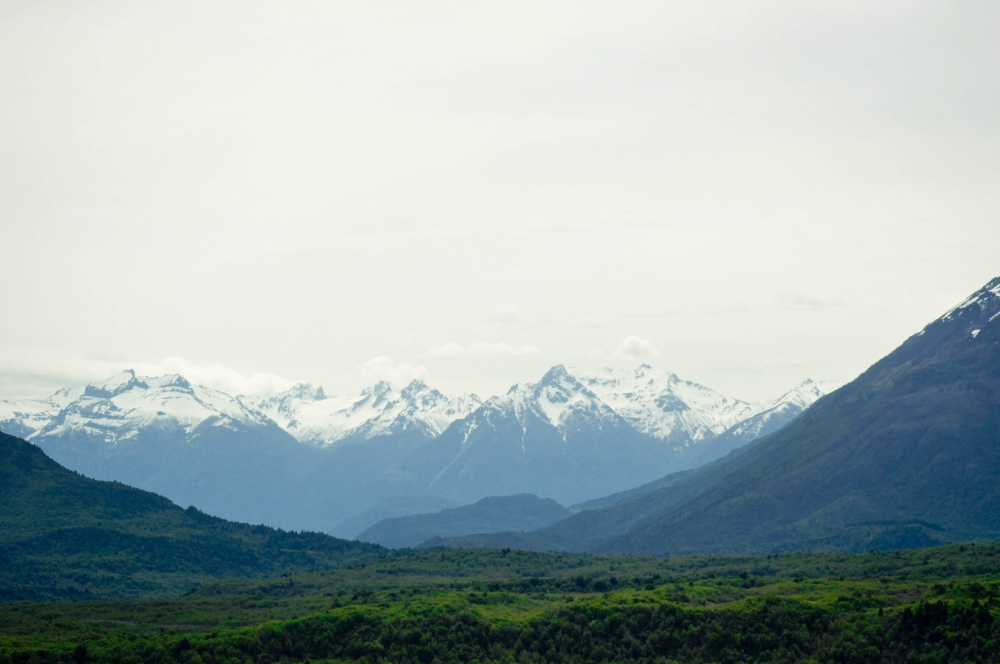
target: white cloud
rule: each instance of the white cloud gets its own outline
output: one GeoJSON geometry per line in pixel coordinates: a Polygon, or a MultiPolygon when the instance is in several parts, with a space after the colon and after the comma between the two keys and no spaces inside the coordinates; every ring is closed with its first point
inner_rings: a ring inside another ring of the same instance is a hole
{"type": "Polygon", "coordinates": [[[468,346],[463,346],[454,341],[432,348],[424,353],[424,357],[445,358],[455,357],[466,358],[485,358],[505,356],[521,356],[540,355],[541,351],[537,347],[524,345],[516,347],[506,343],[476,342],[468,346]]]}
{"type": "Polygon", "coordinates": [[[778,295],[777,302],[777,308],[787,310],[803,309],[810,310],[819,310],[832,308],[846,306],[846,302],[838,299],[825,298],[801,293],[789,293],[778,295]]]}
{"type": "Polygon", "coordinates": [[[426,381],[428,376],[428,369],[422,365],[414,365],[410,363],[394,364],[390,356],[379,356],[359,365],[359,371],[368,381],[375,382],[384,380],[397,389],[403,387],[415,379],[426,381]]]}
{"type": "Polygon", "coordinates": [[[217,362],[205,365],[200,365],[181,358],[169,357],[157,363],[134,363],[129,367],[122,366],[121,368],[133,368],[138,375],[157,376],[167,374],[180,374],[193,383],[222,391],[232,395],[247,394],[257,395],[277,393],[288,389],[295,383],[278,375],[267,373],[259,373],[245,374],[217,362]]]}
{"type": "Polygon", "coordinates": [[[654,357],[660,356],[660,352],[652,342],[630,335],[610,354],[609,359],[630,359],[654,357]]]}
{"type": "Polygon", "coordinates": [[[72,358],[32,362],[30,367],[24,362],[13,362],[7,357],[0,356],[0,374],[6,374],[10,380],[23,386],[20,391],[25,395],[33,393],[38,396],[49,393],[56,388],[78,386],[102,380],[128,369],[134,370],[137,375],[155,377],[170,374],[179,374],[194,384],[222,391],[231,395],[250,394],[257,395],[278,393],[289,388],[296,382],[274,374],[261,372],[246,374],[217,362],[206,364],[199,364],[180,357],[169,357],[156,361],[103,360],[72,358]]]}

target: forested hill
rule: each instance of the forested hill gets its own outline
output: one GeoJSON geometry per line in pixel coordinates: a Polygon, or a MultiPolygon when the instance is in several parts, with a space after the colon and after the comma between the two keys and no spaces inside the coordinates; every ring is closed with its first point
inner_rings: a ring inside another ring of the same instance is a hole
{"type": "Polygon", "coordinates": [[[174,594],[206,580],[228,577],[264,577],[374,559],[387,554],[387,550],[377,545],[341,540],[323,534],[286,532],[266,527],[235,523],[212,517],[193,508],[183,509],[161,496],[113,482],[95,481],[62,467],[29,442],[0,433],[0,600],[160,596],[174,594]]]}

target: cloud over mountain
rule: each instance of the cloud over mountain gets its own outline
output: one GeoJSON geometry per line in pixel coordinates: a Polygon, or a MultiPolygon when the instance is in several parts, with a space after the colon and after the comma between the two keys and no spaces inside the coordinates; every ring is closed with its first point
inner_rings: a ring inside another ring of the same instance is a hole
{"type": "Polygon", "coordinates": [[[359,366],[359,371],[366,380],[371,382],[386,381],[395,388],[400,388],[415,380],[427,381],[428,371],[425,366],[406,363],[395,364],[389,356],[383,355],[372,359],[359,366]]]}
{"type": "Polygon", "coordinates": [[[660,356],[660,352],[651,341],[645,340],[630,334],[611,354],[608,359],[639,359],[660,356]]]}

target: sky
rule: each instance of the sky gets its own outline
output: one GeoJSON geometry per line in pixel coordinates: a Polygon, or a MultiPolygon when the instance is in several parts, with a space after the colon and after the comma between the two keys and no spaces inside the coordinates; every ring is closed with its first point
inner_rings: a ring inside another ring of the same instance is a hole
{"type": "Polygon", "coordinates": [[[351,394],[380,378],[399,384],[418,377],[447,392],[504,393],[512,383],[536,380],[553,364],[630,368],[644,362],[750,402],[768,401],[807,378],[848,381],[1000,272],[1000,5],[991,2],[627,2],[70,2],[3,1],[0,7],[0,397],[40,396],[132,367],[148,375],[174,372],[233,393],[267,393],[306,380],[333,394],[351,394]]]}

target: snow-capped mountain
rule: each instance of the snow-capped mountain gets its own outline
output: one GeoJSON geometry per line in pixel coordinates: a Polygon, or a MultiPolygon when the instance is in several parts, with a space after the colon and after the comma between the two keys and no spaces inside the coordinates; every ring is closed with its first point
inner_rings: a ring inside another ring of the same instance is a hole
{"type": "Polygon", "coordinates": [[[441,435],[421,447],[399,466],[410,471],[423,491],[463,505],[491,495],[532,493],[568,504],[647,481],[664,474],[674,453],[662,442],[635,430],[629,423],[561,365],[550,369],[537,383],[514,385],[506,394],[488,399],[481,407],[462,420],[455,422],[441,435]]]}
{"type": "Polygon", "coordinates": [[[323,391],[308,384],[297,384],[286,392],[270,397],[240,397],[241,402],[268,416],[300,441],[321,447],[327,447],[346,442],[358,442],[378,437],[413,432],[429,439],[439,435],[454,421],[463,418],[480,406],[482,401],[474,394],[451,398],[415,379],[401,390],[395,390],[386,382],[382,381],[362,391],[359,397],[328,398],[323,391]]]}
{"type": "Polygon", "coordinates": [[[20,400],[0,400],[0,430],[11,435],[26,439],[43,427],[60,411],[59,406],[47,400],[18,399],[20,400]]]}
{"type": "Polygon", "coordinates": [[[358,397],[328,397],[321,388],[302,383],[271,397],[236,397],[191,383],[181,376],[142,377],[130,370],[84,387],[61,390],[47,399],[0,401],[0,430],[30,439],[65,466],[95,478],[118,480],[231,519],[337,532],[338,525],[401,496],[463,504],[489,496],[529,492],[570,504],[633,487],[672,472],[706,463],[790,421],[829,388],[809,381],[762,409],[644,365],[632,371],[575,369],[559,366],[551,368],[538,382],[514,385],[507,393],[482,402],[474,394],[451,398],[417,380],[398,390],[383,382],[362,391],[358,397]]]}
{"type": "Polygon", "coordinates": [[[0,431],[26,439],[44,427],[55,418],[62,409],[77,399],[83,392],[83,388],[62,388],[46,399],[28,399],[0,400],[0,431]]]}
{"type": "Polygon", "coordinates": [[[710,438],[721,433],[755,412],[756,407],[746,402],[726,397],[702,385],[681,379],[673,374],[660,372],[645,364],[634,370],[617,370],[608,368],[592,371],[558,365],[549,370],[538,383],[515,384],[506,394],[487,401],[491,410],[513,413],[520,421],[530,412],[565,435],[570,418],[586,417],[596,425],[620,417],[638,432],[658,440],[689,444],[710,438]]]}
{"type": "Polygon", "coordinates": [[[108,379],[56,395],[49,401],[67,401],[50,419],[28,437],[62,465],[94,478],[114,480],[159,493],[182,505],[194,505],[213,514],[240,521],[294,524],[289,518],[294,505],[308,499],[309,491],[298,482],[311,466],[308,450],[264,415],[248,408],[227,394],[189,383],[182,376],[141,377],[128,370],[108,379]]]}
{"type": "Polygon", "coordinates": [[[270,423],[266,417],[245,407],[237,400],[224,393],[190,383],[178,374],[157,377],[137,377],[131,369],[103,381],[91,384],[81,390],[66,393],[72,399],[30,436],[36,438],[76,435],[113,447],[127,444],[138,437],[145,428],[178,429],[190,436],[201,424],[237,430],[237,425],[267,427],[270,423]]]}
{"type": "Polygon", "coordinates": [[[569,504],[626,489],[706,460],[689,451],[753,410],[751,405],[718,394],[702,386],[656,371],[645,364],[634,371],[605,370],[589,372],[557,365],[548,371],[537,383],[516,384],[506,394],[487,400],[479,409],[459,421],[408,459],[406,466],[424,469],[428,492],[462,503],[488,496],[528,492],[569,504]]]}
{"type": "Polygon", "coordinates": [[[732,451],[773,433],[791,422],[822,397],[841,387],[841,383],[830,381],[815,381],[808,379],[801,384],[773,401],[753,410],[748,416],[735,424],[726,431],[706,441],[699,452],[707,461],[724,456],[732,451]]]}
{"type": "Polygon", "coordinates": [[[752,413],[755,406],[742,401],[726,397],[702,385],[681,379],[674,374],[657,371],[646,363],[633,370],[616,370],[607,368],[592,372],[568,368],[569,373],[630,423],[636,430],[661,440],[689,438],[693,442],[701,441],[721,433],[752,413]]]}
{"type": "Polygon", "coordinates": [[[525,426],[534,417],[557,429],[565,441],[572,428],[580,425],[581,420],[598,427],[621,418],[616,412],[578,378],[561,365],[557,365],[548,371],[538,383],[514,385],[505,395],[491,399],[487,403],[485,417],[491,412],[503,415],[512,415],[525,426]]]}
{"type": "Polygon", "coordinates": [[[820,398],[839,388],[841,383],[830,381],[815,381],[808,379],[801,384],[775,400],[757,409],[726,432],[730,436],[746,443],[774,432],[802,413],[820,398]]]}
{"type": "Polygon", "coordinates": [[[514,385],[506,394],[492,398],[408,458],[403,466],[422,472],[427,492],[462,504],[487,496],[528,492],[569,504],[631,488],[673,472],[695,467],[713,460],[789,422],[832,386],[808,381],[762,408],[722,395],[710,389],[643,365],[632,371],[611,370],[587,371],[558,365],[549,370],[538,382],[514,385]],[[721,443],[715,443],[743,422],[745,426],[721,443]]]}

